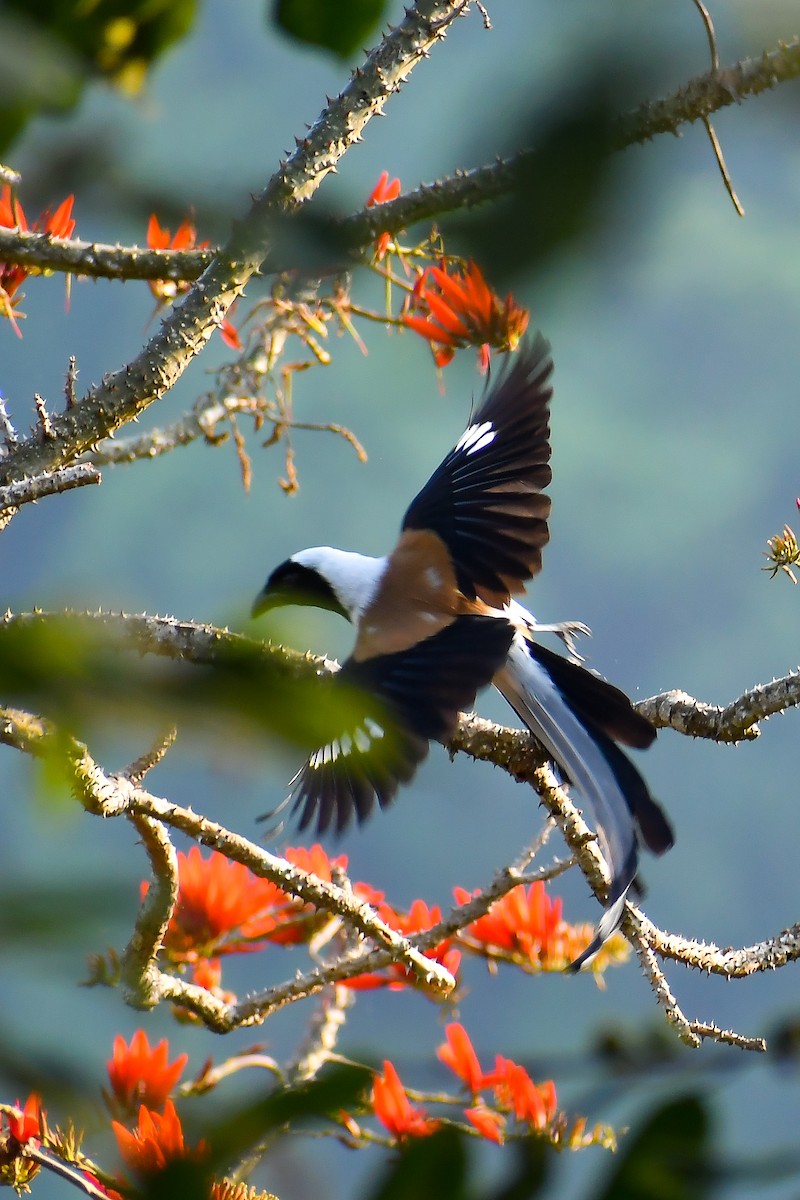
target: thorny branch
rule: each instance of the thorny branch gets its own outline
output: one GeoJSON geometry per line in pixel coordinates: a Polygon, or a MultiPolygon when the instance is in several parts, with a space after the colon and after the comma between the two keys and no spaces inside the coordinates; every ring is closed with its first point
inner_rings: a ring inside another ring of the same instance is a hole
{"type": "MultiPolygon", "coordinates": [[[[124,816],[138,824],[162,891],[155,887],[126,953],[126,980],[133,1002],[148,1006],[167,998],[194,1012],[212,1028],[220,1030],[259,1022],[291,1001],[309,996],[355,975],[375,971],[399,961],[434,988],[448,991],[453,981],[443,967],[424,956],[428,951],[484,914],[493,902],[516,886],[559,874],[571,863],[559,863],[535,872],[527,869],[536,847],[530,848],[519,862],[505,869],[472,901],[456,908],[435,927],[406,940],[389,928],[345,887],[324,883],[198,814],[150,794],[132,783],[127,774],[108,775],[93,761],[86,747],[72,740],[67,756],[74,790],[88,810],[106,816],[124,816]],[[205,990],[160,972],[155,960],[174,899],[172,866],[163,827],[177,828],[204,845],[210,846],[296,896],[342,918],[350,928],[378,945],[370,950],[356,945],[331,963],[234,1005],[226,1005],[205,990]]],[[[690,1046],[708,1037],[747,1049],[764,1049],[764,1042],[684,1016],[656,959],[672,959],[693,968],[737,979],[800,959],[800,925],[754,946],[728,951],[658,930],[635,905],[628,904],[623,927],[671,1024],[690,1046]]],[[[528,734],[467,714],[462,715],[448,749],[496,764],[518,780],[531,783],[544,806],[559,823],[570,851],[599,899],[604,897],[608,874],[594,836],[549,767],[546,754],[528,734]]],[[[227,646],[246,644],[246,638],[210,627],[163,618],[102,614],[35,614],[7,615],[0,628],[66,620],[116,636],[121,647],[203,665],[219,661],[227,646]]],[[[704,705],[681,693],[666,693],[641,703],[638,709],[683,733],[724,741],[756,735],[758,720],[800,703],[800,675],[796,673],[750,690],[725,707],[704,705]]],[[[55,734],[46,721],[19,710],[4,709],[0,721],[0,741],[32,754],[41,754],[55,734]]],[[[320,675],[335,664],[277,647],[250,642],[253,654],[299,678],[320,675]]]]}
{"type": "Polygon", "coordinates": [[[89,463],[80,463],[54,471],[48,471],[38,475],[24,478],[16,482],[0,488],[0,514],[9,509],[16,509],[24,504],[34,502],[46,496],[59,493],[89,484],[98,484],[102,481],[100,473],[95,466],[89,463]]]}
{"type": "MultiPolygon", "coordinates": [[[[800,37],[781,43],[757,57],[749,58],[720,69],[718,63],[664,99],[649,101],[619,118],[613,144],[619,150],[648,141],[663,133],[678,133],[682,125],[700,121],[706,123],[711,114],[800,76],[800,37]]],[[[72,239],[54,240],[45,234],[0,230],[0,259],[5,262],[97,278],[189,281],[197,279],[211,264],[217,252],[212,249],[184,251],[115,246],[72,239]]],[[[460,172],[429,185],[424,185],[376,208],[362,210],[334,224],[338,236],[356,255],[384,231],[395,233],[413,224],[494,199],[513,191],[524,176],[531,155],[524,153],[483,167],[460,172]]],[[[279,251],[266,250],[262,271],[268,273],[291,269],[294,263],[281,260],[279,251]]],[[[341,262],[329,269],[341,270],[341,262]]]]}
{"type": "Polygon", "coordinates": [[[389,97],[398,90],[413,69],[447,33],[448,27],[465,9],[453,0],[418,0],[356,70],[338,97],[330,101],[296,149],[278,168],[217,255],[180,302],[171,309],[150,341],[132,361],[108,376],[65,411],[52,416],[49,434],[38,428],[0,464],[0,484],[61,467],[140,414],[171,388],[223,321],[231,305],[266,258],[276,225],[309,200],[323,179],[361,135],[370,118],[381,113],[389,97]]]}
{"type": "MultiPolygon", "coordinates": [[[[678,133],[681,126],[708,119],[711,114],[800,76],[800,37],[722,69],[717,63],[663,100],[649,101],[619,117],[613,147],[619,151],[650,140],[662,133],[678,133]]],[[[138,246],[113,246],[73,239],[54,240],[45,234],[0,229],[0,259],[4,262],[79,275],[116,280],[196,280],[216,257],[216,250],[145,250],[138,246]]],[[[373,209],[365,209],[335,223],[336,238],[356,254],[371,244],[380,232],[397,233],[415,223],[487,202],[513,191],[524,176],[531,155],[527,153],[456,174],[408,192],[373,209]]],[[[266,274],[290,269],[295,264],[282,260],[278,250],[267,250],[261,269],[266,274]]]]}

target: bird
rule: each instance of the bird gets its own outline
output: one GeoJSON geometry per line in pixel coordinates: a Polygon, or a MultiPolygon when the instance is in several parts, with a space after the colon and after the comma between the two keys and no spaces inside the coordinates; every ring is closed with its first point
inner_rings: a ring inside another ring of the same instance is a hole
{"type": "Polygon", "coordinates": [[[407,508],[395,549],[381,558],[318,545],[293,554],[272,571],[251,607],[254,618],[285,604],[309,605],[339,613],[356,627],[353,652],[331,679],[333,715],[330,740],[314,751],[292,781],[289,798],[299,828],[344,830],[354,817],[361,824],[377,805],[384,809],[415,773],[433,741],[446,742],[455,730],[459,713],[472,708],[479,690],[492,683],[546,751],[563,781],[576,790],[590,814],[610,876],[604,910],[588,948],[570,965],[576,971],[589,962],[621,922],[628,894],[636,888],[640,845],[659,855],[673,846],[671,825],[638,769],[619,745],[644,750],[655,740],[656,730],[633,706],[627,695],[592,670],[540,643],[541,633],[557,633],[571,648],[574,631],[589,632],[579,623],[540,624],[515,598],[541,569],[543,549],[549,540],[551,453],[549,425],[553,364],[549,343],[540,333],[525,339],[490,380],[468,427],[407,508]]]}

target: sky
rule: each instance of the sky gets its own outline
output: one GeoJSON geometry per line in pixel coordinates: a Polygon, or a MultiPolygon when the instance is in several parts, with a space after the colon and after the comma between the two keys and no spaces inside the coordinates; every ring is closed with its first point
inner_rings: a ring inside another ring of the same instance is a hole
{"type": "MultiPolygon", "coordinates": [[[[542,620],[580,619],[593,628],[588,664],[639,698],[673,688],[717,704],[797,667],[797,589],[761,571],[767,538],[795,519],[800,165],[798,83],[721,113],[714,121],[746,216],[735,215],[701,126],[625,152],[596,230],[544,264],[502,278],[552,342],[554,358],[552,540],[528,601],[542,620]]],[[[245,494],[232,447],[195,444],[159,460],[104,470],[102,484],[27,507],[3,534],[5,604],[14,611],[68,607],[164,613],[252,632],[248,607],[271,567],[301,546],[328,543],[380,554],[391,546],[406,505],[460,433],[483,383],[467,353],[445,371],[443,395],[423,344],[373,328],[366,358],[348,338],[332,341],[333,366],[308,372],[295,385],[295,411],[305,421],[339,421],[355,431],[370,455],[362,467],[345,441],[315,432],[296,436],[300,491],[289,498],[278,487],[282,454],[249,435],[255,479],[245,494]]],[[[94,84],[71,116],[35,120],[10,157],[37,202],[48,164],[81,150],[75,205],[80,237],[142,244],[150,194],[195,207],[202,236],[220,236],[266,182],[281,155],[346,79],[345,65],[286,41],[264,21],[263,3],[206,0],[192,35],[162,60],[136,101],[94,84]]],[[[694,6],[575,2],[568,7],[550,3],[497,5],[490,33],[476,15],[460,21],[320,190],[320,200],[342,212],[360,207],[384,167],[406,187],[488,161],[546,125],[575,76],[611,50],[637,63],[640,98],[664,95],[707,67],[707,45],[694,6]]],[[[748,945],[794,923],[797,913],[795,765],[798,715],[767,722],[757,743],[718,748],[665,731],[640,765],[675,823],[676,849],[645,867],[648,913],[659,926],[721,945],[748,945]]],[[[5,1039],[98,1079],[114,1033],[138,1026],[118,993],[78,990],[86,953],[124,942],[146,863],[129,830],[92,820],[52,797],[28,762],[6,749],[0,763],[8,810],[2,887],[7,902],[90,886],[109,903],[47,948],[16,944],[3,974],[5,1039]]],[[[501,773],[436,753],[393,810],[342,840],[355,877],[368,879],[401,905],[420,895],[445,904],[454,883],[476,888],[529,839],[540,817],[501,773]]],[[[565,1075],[564,1096],[592,1102],[594,1119],[627,1122],[715,1059],[716,1048],[685,1052],[675,1076],[609,1099],[577,1065],[603,1029],[664,1029],[649,988],[632,964],[609,973],[604,993],[588,979],[474,976],[459,1009],[475,1040],[494,1052],[500,1008],[506,1053],[565,1075]]],[[[32,393],[60,398],[68,355],[76,354],[83,386],[137,353],[156,317],[147,285],[75,282],[67,312],[58,280],[30,280],[23,340],[0,327],[0,386],[20,427],[32,421],[32,393]]],[[[153,789],[255,835],[254,817],[281,799],[297,758],[276,745],[234,747],[186,738],[152,777],[153,789]]],[[[743,1155],[788,1143],[797,1129],[798,1077],[728,1050],[725,1069],[705,1078],[724,1144],[743,1155]]],[[[673,968],[670,980],[687,1014],[756,1036],[796,1012],[794,967],[730,985],[673,968]]],[[[427,1085],[442,1015],[419,996],[367,995],[345,1036],[345,1051],[393,1056],[427,1085]]],[[[346,1197],[375,1166],[364,1154],[341,1162],[306,1144],[281,1152],[273,1190],[284,1196],[346,1197]]],[[[797,33],[795,5],[732,2],[715,15],[723,65],[797,33]]],[[[142,422],[144,428],[173,421],[210,388],[227,351],[219,339],[142,422]]],[[[305,612],[284,616],[274,631],[297,647],[346,656],[350,634],[333,616],[305,612]]],[[[264,1037],[279,1055],[301,1035],[308,1013],[290,1012],[233,1039],[238,1047],[264,1037]]],[[[575,1156],[559,1164],[558,1197],[581,1196],[600,1159],[575,1156]]],[[[177,1028],[163,1012],[146,1026],[202,1062],[209,1035],[177,1028]]],[[[579,878],[564,882],[569,916],[595,920],[597,905],[579,878]]],[[[123,765],[131,738],[105,729],[95,747],[109,769],[123,765]]],[[[484,696],[479,711],[510,722],[500,699],[484,696]]]]}

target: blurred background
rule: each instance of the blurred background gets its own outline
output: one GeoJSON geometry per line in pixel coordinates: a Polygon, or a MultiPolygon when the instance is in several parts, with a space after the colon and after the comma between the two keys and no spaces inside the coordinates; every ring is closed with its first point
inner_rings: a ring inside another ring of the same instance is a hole
{"type": "MultiPolygon", "coordinates": [[[[593,628],[588,663],[639,699],[673,687],[714,704],[797,667],[798,595],[786,577],[762,574],[766,539],[796,518],[800,291],[800,83],[721,111],[713,120],[746,218],[737,217],[700,124],[615,156],[590,184],[568,237],[538,225],[563,194],[557,144],[525,203],[441,222],[449,249],[476,254],[497,291],[511,289],[552,343],[554,356],[552,540],[528,601],[541,620],[580,619],[593,628]]],[[[105,608],[209,622],[337,656],[347,655],[351,631],[331,615],[297,611],[255,627],[248,611],[270,568],[301,546],[327,543],[379,554],[392,546],[404,508],[460,432],[483,385],[468,350],[444,371],[442,395],[423,341],[374,328],[366,358],[347,336],[330,345],[334,364],[299,376],[293,399],[298,419],[347,424],[368,449],[364,466],[344,441],[323,433],[295,433],[299,492],[282,493],[283,452],[250,435],[254,480],[245,494],[233,447],[196,444],[151,462],[103,469],[103,483],[25,508],[2,536],[3,604],[13,611],[105,608]]],[[[151,211],[172,228],[192,209],[201,239],[221,239],[323,105],[346,82],[348,64],[282,35],[257,0],[204,0],[189,33],[158,60],[134,99],[103,82],[91,83],[69,112],[31,118],[4,158],[23,175],[22,202],[32,215],[74,191],[78,237],[142,245],[151,211]]],[[[537,1078],[555,1078],[562,1108],[617,1125],[635,1124],[664,1098],[698,1091],[709,1102],[718,1153],[730,1169],[717,1194],[796,1196],[800,1167],[796,1146],[800,1076],[790,1048],[799,1021],[796,967],[730,984],[672,967],[667,974],[685,1013],[752,1036],[780,1032],[766,1057],[708,1045],[695,1052],[677,1044],[635,964],[607,972],[604,992],[590,978],[526,977],[509,969],[493,979],[469,962],[459,1012],[478,1049],[523,1060],[537,1078]],[[639,1045],[640,1057],[613,1053],[619,1041],[639,1045]]],[[[93,1106],[114,1035],[143,1027],[200,1062],[258,1042],[277,1058],[289,1058],[311,1014],[300,1005],[220,1043],[202,1030],[176,1026],[168,1012],[133,1013],[115,991],[81,989],[87,953],[125,944],[147,863],[130,827],[91,819],[46,787],[32,762],[7,749],[0,756],[5,831],[0,856],[0,1095],[11,1100],[36,1071],[87,1095],[77,1123],[100,1128],[93,1106]]],[[[616,62],[623,107],[667,94],[709,67],[705,33],[693,4],[540,3],[493,6],[491,33],[475,13],[460,21],[317,194],[327,212],[359,209],[384,168],[409,188],[524,146],[548,144],[588,77],[605,81],[616,62]]],[[[756,743],[720,748],[665,731],[640,765],[674,821],[677,846],[664,860],[645,862],[646,912],[660,927],[728,947],[765,940],[798,919],[796,752],[800,715],[769,721],[756,743]]],[[[393,810],[326,848],[348,854],[352,878],[370,881],[400,907],[419,897],[447,906],[453,885],[480,887],[532,837],[542,816],[503,773],[435,751],[393,810]]],[[[74,282],[68,312],[60,280],[28,279],[22,340],[0,322],[0,386],[18,428],[32,424],[35,391],[59,407],[68,356],[77,356],[80,391],[137,353],[153,320],[153,297],[145,283],[74,282]]],[[[185,736],[148,780],[151,790],[257,837],[256,816],[280,802],[300,757],[278,745],[185,736]]],[[[347,1055],[394,1059],[403,1078],[423,1088],[442,1082],[431,1053],[450,1014],[417,993],[362,994],[339,1047],[347,1055]]],[[[355,1196],[380,1169],[379,1151],[352,1153],[326,1142],[286,1139],[256,1182],[288,1200],[355,1196]]],[[[797,34],[797,4],[729,0],[714,14],[723,66],[797,34]]],[[[230,354],[217,336],[172,392],[146,414],[141,428],[170,423],[193,405],[230,354]]],[[[592,1195],[615,1162],[596,1149],[553,1161],[551,1191],[564,1200],[592,1195]]],[[[232,964],[226,983],[243,994],[303,967],[303,952],[277,951],[232,964]]],[[[146,740],[103,730],[91,748],[107,769],[119,769],[144,749],[146,740]]],[[[596,920],[598,906],[574,871],[560,887],[569,919],[596,920]]],[[[480,697],[481,713],[510,723],[499,697],[480,697]]],[[[486,1148],[479,1166],[492,1179],[503,1157],[486,1148]]],[[[365,278],[355,286],[379,305],[381,291],[365,278]]],[[[41,1196],[62,1186],[37,1180],[41,1196]]]]}

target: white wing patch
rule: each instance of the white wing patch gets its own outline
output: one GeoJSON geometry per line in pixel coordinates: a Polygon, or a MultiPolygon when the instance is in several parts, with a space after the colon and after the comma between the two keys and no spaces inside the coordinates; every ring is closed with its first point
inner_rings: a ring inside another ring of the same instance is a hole
{"type": "Polygon", "coordinates": [[[362,725],[358,726],[351,734],[344,734],[341,738],[336,739],[317,750],[310,756],[308,765],[314,770],[318,770],[337,761],[341,757],[349,757],[354,751],[365,754],[370,750],[375,742],[385,737],[385,730],[375,721],[367,717],[362,725]]]}
{"type": "Polygon", "coordinates": [[[469,426],[456,445],[455,449],[463,451],[469,456],[487,447],[495,438],[497,433],[491,421],[469,426]]]}

